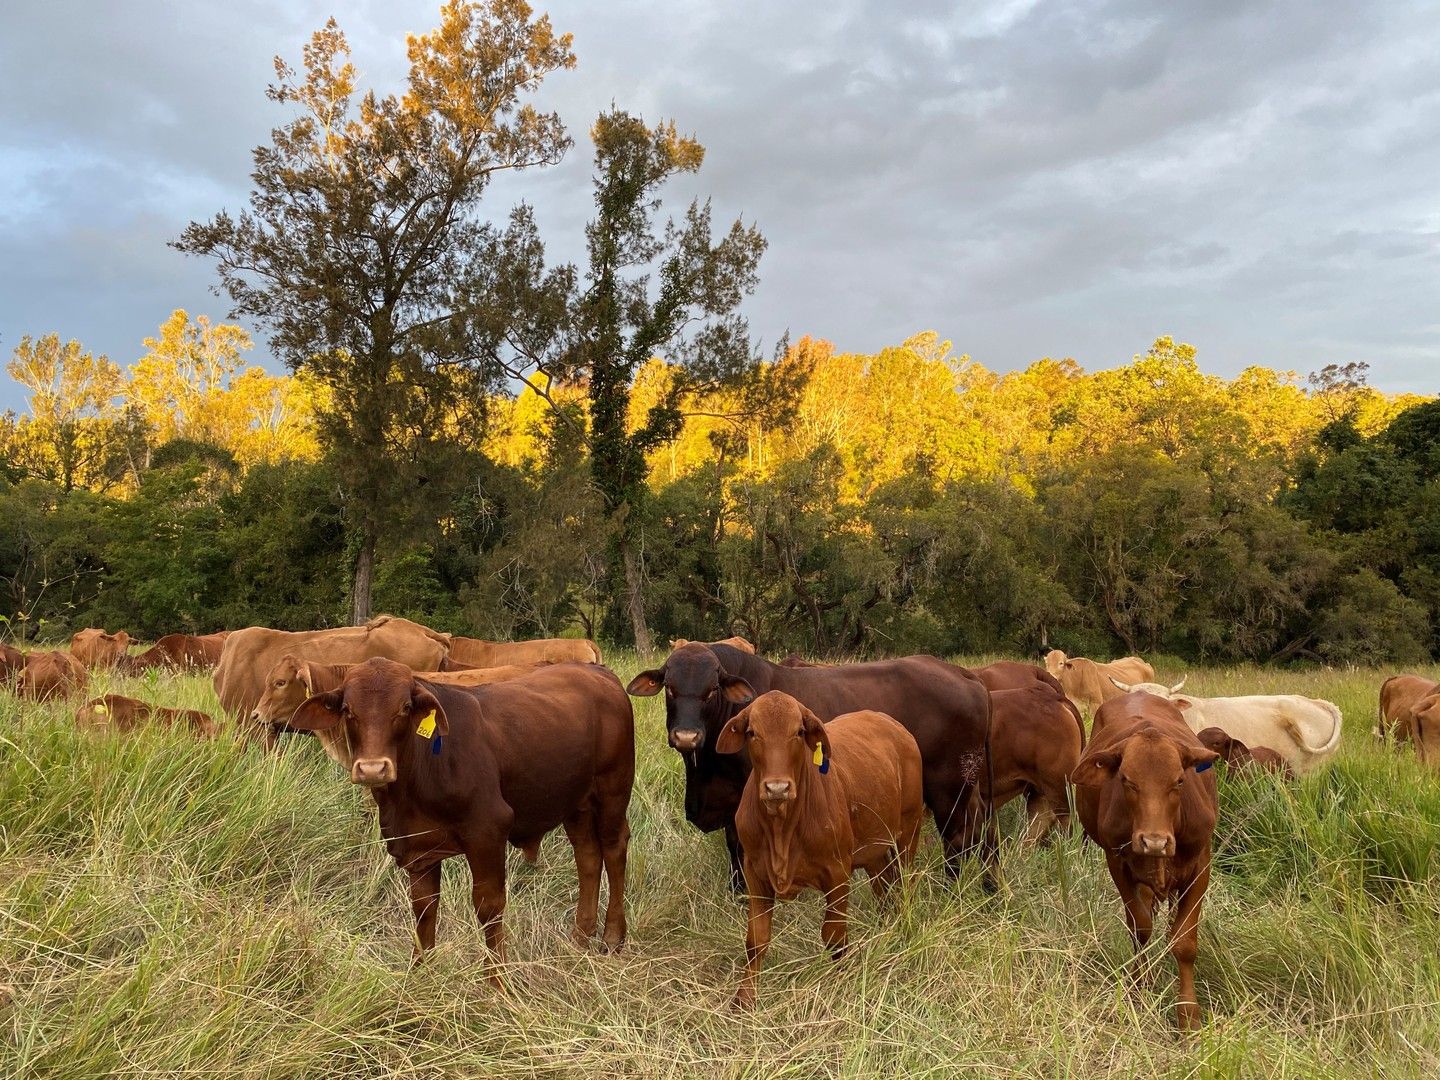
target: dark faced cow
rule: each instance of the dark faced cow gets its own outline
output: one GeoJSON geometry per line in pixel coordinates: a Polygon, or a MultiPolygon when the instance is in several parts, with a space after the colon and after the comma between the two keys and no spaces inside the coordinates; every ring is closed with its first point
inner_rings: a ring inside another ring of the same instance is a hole
{"type": "Polygon", "coordinates": [[[732,884],[738,892],[743,886],[741,854],[734,818],[751,767],[747,753],[719,754],[714,747],[724,725],[756,696],[774,690],[786,692],[826,722],[849,711],[876,710],[894,716],[916,739],[924,764],[924,797],[945,846],[947,869],[958,873],[960,858],[979,844],[985,854],[987,887],[993,885],[995,842],[992,817],[985,791],[989,763],[990,697],[984,685],[964,669],[927,655],[866,663],[790,668],[724,645],[690,642],[671,653],[663,667],[639,673],[627,688],[632,695],[650,696],[664,691],[668,740],[684,759],[686,779],[686,818],[704,832],[724,829],[732,863],[732,884]]]}

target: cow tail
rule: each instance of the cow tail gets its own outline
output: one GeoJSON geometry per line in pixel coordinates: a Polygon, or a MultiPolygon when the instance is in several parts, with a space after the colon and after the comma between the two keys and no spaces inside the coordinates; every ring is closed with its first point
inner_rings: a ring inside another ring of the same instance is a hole
{"type": "Polygon", "coordinates": [[[1335,750],[1340,740],[1342,728],[1342,713],[1338,706],[1330,702],[1311,699],[1323,706],[1324,710],[1332,716],[1333,728],[1328,740],[1322,746],[1312,746],[1305,741],[1303,733],[1295,722],[1287,717],[1286,726],[1301,748],[1310,754],[1321,755],[1329,754],[1335,750]]]}

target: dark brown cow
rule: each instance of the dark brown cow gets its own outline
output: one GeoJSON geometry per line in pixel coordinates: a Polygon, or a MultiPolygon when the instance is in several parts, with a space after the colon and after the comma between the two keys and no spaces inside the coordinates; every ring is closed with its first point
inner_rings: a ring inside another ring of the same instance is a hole
{"type": "Polygon", "coordinates": [[[625,940],[624,882],[629,833],[626,815],[634,777],[633,717],[630,703],[614,674],[599,666],[566,664],[543,667],[524,678],[466,690],[417,679],[406,666],[378,658],[352,667],[338,689],[309,698],[289,721],[296,729],[325,731],[342,725],[353,751],[350,781],[369,788],[379,809],[380,827],[393,860],[408,873],[417,934],[416,957],[434,945],[442,861],[464,855],[472,872],[472,902],[490,948],[503,963],[502,917],[505,904],[505,843],[532,851],[546,833],[563,824],[575,852],[579,885],[573,938],[586,943],[596,931],[602,862],[610,887],[602,940],[615,949],[625,940]]]}
{"type": "Polygon", "coordinates": [[[1266,747],[1249,747],[1241,741],[1228,735],[1222,728],[1208,727],[1197,733],[1197,738],[1203,745],[1216,752],[1229,768],[1242,771],[1258,770],[1278,773],[1286,779],[1294,779],[1295,773],[1287,761],[1277,752],[1266,747]]]}
{"type": "Polygon", "coordinates": [[[731,856],[733,888],[743,888],[741,852],[733,818],[750,769],[747,754],[720,755],[713,748],[723,726],[756,695],[778,689],[797,699],[825,722],[850,711],[875,710],[894,716],[917,740],[925,767],[925,798],[945,846],[947,870],[958,874],[961,857],[979,845],[986,863],[985,886],[994,887],[995,836],[985,792],[991,700],[983,684],[963,669],[927,655],[835,666],[787,668],[731,647],[692,642],[673,652],[661,668],[639,673],[627,688],[632,695],[651,696],[664,689],[668,738],[686,765],[686,819],[705,832],[724,829],[731,856]]]}
{"type": "Polygon", "coordinates": [[[769,945],[775,899],[793,899],[804,888],[818,889],[826,898],[821,937],[835,961],[846,951],[849,879],[856,868],[866,870],[877,898],[884,899],[914,856],[924,810],[922,761],[915,739],[893,718],[878,712],[850,712],[823,725],[817,715],[786,694],[773,692],[762,695],[726,723],[716,743],[719,754],[734,754],[746,749],[753,764],[735,818],[744,853],[743,868],[750,905],[746,942],[747,966],[734,1000],[737,1007],[753,1006],[760,967],[769,945]]]}
{"type": "Polygon", "coordinates": [[[76,727],[92,732],[128,734],[145,722],[158,722],[170,728],[183,728],[201,737],[214,738],[219,734],[219,727],[207,713],[191,709],[177,709],[154,706],[135,698],[114,694],[107,694],[88,701],[75,712],[76,727]]]}
{"type": "Polygon", "coordinates": [[[1218,813],[1214,773],[1209,768],[1219,755],[1199,742],[1175,704],[1147,693],[1131,693],[1104,703],[1098,710],[1091,743],[1074,772],[1077,810],[1086,833],[1104,852],[1107,866],[1125,907],[1137,957],[1151,936],[1155,909],[1162,899],[1171,903],[1170,950],[1178,965],[1177,1021],[1183,1031],[1198,1027],[1201,1015],[1193,982],[1201,907],[1211,872],[1211,844],[1218,813]]]}
{"type": "Polygon", "coordinates": [[[1052,832],[1068,832],[1071,824],[1067,782],[1079,760],[1084,746],[1084,734],[1077,709],[1057,690],[1044,683],[1035,682],[1023,689],[992,690],[991,753],[993,765],[992,805],[995,811],[1023,793],[1027,804],[1027,841],[1039,841],[1052,832]]]}
{"type": "Polygon", "coordinates": [[[19,683],[19,693],[23,696],[42,701],[84,690],[88,684],[88,674],[82,663],[68,652],[60,651],[33,652],[26,656],[19,683]]]}
{"type": "Polygon", "coordinates": [[[127,673],[138,674],[151,669],[210,670],[218,665],[229,630],[206,635],[171,634],[163,636],[152,646],[140,654],[121,658],[119,664],[127,673]]]}

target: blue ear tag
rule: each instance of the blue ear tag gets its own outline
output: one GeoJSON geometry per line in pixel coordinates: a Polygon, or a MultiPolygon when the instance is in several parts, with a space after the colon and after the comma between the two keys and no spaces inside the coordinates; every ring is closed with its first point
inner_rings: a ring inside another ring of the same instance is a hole
{"type": "Polygon", "coordinates": [[[1194,766],[1194,770],[1197,774],[1205,771],[1211,769],[1214,763],[1213,761],[1206,761],[1208,762],[1201,763],[1194,766]]]}
{"type": "Polygon", "coordinates": [[[432,756],[439,756],[442,748],[443,736],[437,734],[431,744],[431,750],[432,756]]]}
{"type": "Polygon", "coordinates": [[[820,774],[826,774],[829,770],[829,760],[825,753],[822,745],[818,743],[814,749],[812,760],[817,766],[820,774]]]}

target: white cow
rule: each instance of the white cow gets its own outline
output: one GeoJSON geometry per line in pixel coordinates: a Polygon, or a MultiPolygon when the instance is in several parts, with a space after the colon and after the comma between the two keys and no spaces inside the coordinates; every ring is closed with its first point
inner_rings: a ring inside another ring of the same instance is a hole
{"type": "Polygon", "coordinates": [[[1251,747],[1266,747],[1281,754],[1297,774],[1313,770],[1334,754],[1340,742],[1342,727],[1342,711],[1332,702],[1295,695],[1264,695],[1206,698],[1179,694],[1184,679],[1172,687],[1151,683],[1124,684],[1112,679],[1116,686],[1127,692],[1144,692],[1168,699],[1180,708],[1188,726],[1195,732],[1214,726],[1251,747]]]}

